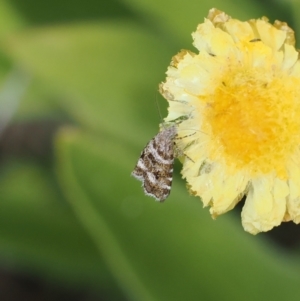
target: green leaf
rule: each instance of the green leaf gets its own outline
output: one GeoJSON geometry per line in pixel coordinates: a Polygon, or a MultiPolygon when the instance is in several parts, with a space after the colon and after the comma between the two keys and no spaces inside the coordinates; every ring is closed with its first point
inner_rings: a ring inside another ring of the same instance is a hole
{"type": "Polygon", "coordinates": [[[104,256],[107,264],[118,281],[129,296],[134,296],[134,300],[153,300],[157,301],[174,300],[262,300],[298,300],[298,275],[300,268],[298,262],[290,264],[283,260],[281,255],[275,254],[270,248],[260,245],[258,240],[242,231],[242,227],[229,218],[219,218],[216,222],[211,219],[207,210],[203,210],[199,200],[188,196],[186,191],[177,179],[174,184],[171,196],[164,204],[160,204],[144,196],[139,184],[130,176],[132,156],[127,148],[118,141],[101,139],[70,129],[61,132],[57,141],[58,173],[64,192],[78,218],[96,244],[100,253],[104,256]]]}
{"type": "Polygon", "coordinates": [[[300,12],[299,5],[298,1],[290,0],[284,2],[285,5],[289,5],[291,8],[294,24],[289,24],[295,32],[296,41],[296,45],[299,49],[300,41],[299,43],[300,37],[300,20],[299,22],[300,12]]]}
{"type": "Polygon", "coordinates": [[[1,0],[0,3],[0,37],[2,38],[9,34],[11,32],[21,28],[27,24],[27,23],[20,13],[17,12],[12,4],[12,1],[6,0],[1,0]]]}
{"type": "Polygon", "coordinates": [[[95,286],[105,282],[107,286],[111,281],[110,275],[92,242],[76,219],[63,199],[51,174],[43,168],[31,163],[20,162],[8,165],[1,169],[0,188],[1,201],[0,206],[0,241],[1,263],[7,265],[8,259],[16,265],[25,268],[31,273],[35,272],[50,278],[72,284],[76,283],[82,285],[95,286]]]}
{"type": "Polygon", "coordinates": [[[209,0],[200,1],[196,0],[189,0],[188,2],[167,0],[159,1],[147,0],[143,1],[135,0],[122,0],[133,10],[134,10],[145,18],[159,32],[163,32],[167,41],[178,47],[177,51],[184,48],[193,50],[192,43],[191,33],[195,31],[198,24],[203,22],[208,13],[209,9],[216,8],[225,12],[235,18],[243,20],[260,17],[269,13],[264,8],[261,2],[249,0],[248,1],[244,0],[242,4],[237,5],[236,0],[215,0],[213,3],[209,0]]]}
{"type": "Polygon", "coordinates": [[[50,28],[34,29],[12,37],[6,42],[7,53],[28,70],[64,96],[60,98],[60,104],[75,120],[94,131],[106,132],[123,137],[134,143],[138,141],[137,137],[142,137],[145,133],[150,133],[147,121],[152,121],[154,117],[158,124],[159,116],[155,108],[155,100],[159,81],[163,79],[166,68],[169,63],[171,55],[165,46],[163,41],[131,23],[117,23],[98,23],[50,28]]]}

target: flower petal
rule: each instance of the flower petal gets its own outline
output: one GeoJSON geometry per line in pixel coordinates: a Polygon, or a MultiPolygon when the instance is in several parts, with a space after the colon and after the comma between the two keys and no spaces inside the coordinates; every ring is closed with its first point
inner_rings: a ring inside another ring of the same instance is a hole
{"type": "Polygon", "coordinates": [[[287,35],[286,31],[280,30],[276,28],[265,20],[263,19],[261,20],[257,20],[255,23],[255,27],[259,34],[260,38],[264,44],[265,44],[272,48],[273,51],[278,51],[282,46],[286,39],[287,35]]]}
{"type": "Polygon", "coordinates": [[[227,175],[229,174],[224,174],[224,167],[219,167],[221,168],[215,170],[211,175],[213,185],[212,194],[212,205],[210,211],[213,217],[215,217],[228,211],[232,209],[240,200],[244,193],[248,183],[248,178],[242,173],[238,173],[232,176],[227,175]]]}
{"type": "Polygon", "coordinates": [[[276,178],[272,175],[267,176],[265,174],[263,177],[252,180],[252,186],[249,192],[244,206],[242,212],[242,223],[245,230],[253,234],[270,230],[275,226],[278,226],[283,220],[286,210],[286,201],[285,199],[289,192],[289,188],[285,182],[276,178]]]}
{"type": "Polygon", "coordinates": [[[197,26],[197,31],[192,34],[194,41],[193,45],[201,52],[203,50],[216,56],[221,55],[225,56],[232,51],[235,47],[234,41],[230,35],[219,28],[214,27],[213,23],[209,20],[205,18],[205,22],[197,26]]]}

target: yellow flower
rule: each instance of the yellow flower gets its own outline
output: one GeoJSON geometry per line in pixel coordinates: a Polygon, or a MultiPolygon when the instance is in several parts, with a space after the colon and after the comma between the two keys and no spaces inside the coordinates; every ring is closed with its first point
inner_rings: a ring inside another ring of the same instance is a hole
{"type": "Polygon", "coordinates": [[[210,206],[210,213],[215,217],[230,210],[246,195],[246,201],[242,211],[242,223],[245,230],[253,234],[271,229],[284,221],[300,222],[300,64],[295,46],[294,31],[285,23],[276,21],[272,26],[265,17],[244,22],[232,18],[219,10],[211,9],[207,18],[193,34],[194,44],[199,53],[183,50],[174,57],[167,73],[167,79],[160,87],[161,94],[169,101],[169,112],[165,122],[177,124],[178,137],[175,141],[179,150],[184,153],[182,175],[187,181],[190,193],[201,197],[204,206],[210,206]]]}

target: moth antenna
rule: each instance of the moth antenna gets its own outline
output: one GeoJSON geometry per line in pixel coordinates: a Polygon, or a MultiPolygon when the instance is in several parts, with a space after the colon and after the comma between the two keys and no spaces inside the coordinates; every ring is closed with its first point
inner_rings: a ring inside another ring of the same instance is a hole
{"type": "Polygon", "coordinates": [[[156,107],[160,120],[160,128],[161,130],[165,130],[167,127],[165,126],[165,122],[162,116],[161,110],[159,104],[157,94],[155,94],[155,101],[156,107]]]}
{"type": "Polygon", "coordinates": [[[155,95],[155,100],[156,108],[158,112],[160,119],[161,123],[163,123],[163,120],[160,108],[158,102],[157,92],[155,95]]]}

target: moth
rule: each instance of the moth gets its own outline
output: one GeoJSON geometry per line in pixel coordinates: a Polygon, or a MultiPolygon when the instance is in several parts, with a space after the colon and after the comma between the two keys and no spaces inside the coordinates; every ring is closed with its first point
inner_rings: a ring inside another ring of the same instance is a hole
{"type": "Polygon", "coordinates": [[[158,201],[162,202],[169,196],[171,189],[173,177],[173,169],[175,154],[175,148],[174,139],[177,134],[177,129],[176,125],[172,125],[159,132],[155,137],[151,139],[143,150],[139,159],[132,173],[134,177],[142,182],[142,186],[146,195],[153,197],[158,201]]]}

